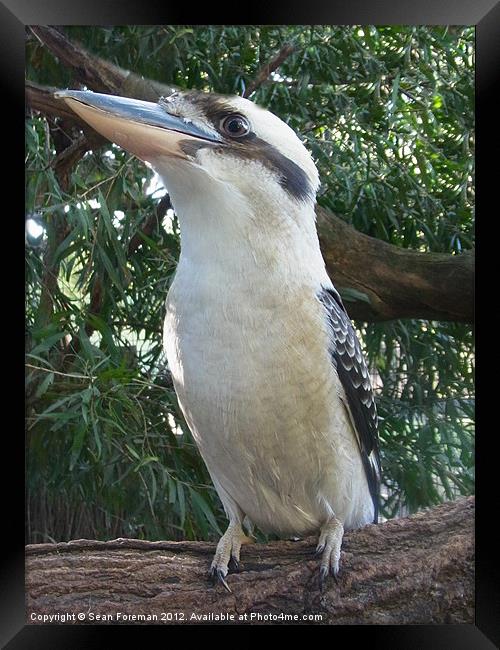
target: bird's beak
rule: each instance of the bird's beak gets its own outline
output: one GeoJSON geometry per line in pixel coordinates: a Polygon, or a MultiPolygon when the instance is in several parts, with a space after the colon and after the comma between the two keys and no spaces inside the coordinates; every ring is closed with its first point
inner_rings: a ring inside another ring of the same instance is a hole
{"type": "Polygon", "coordinates": [[[64,100],[78,115],[103,136],[145,161],[152,162],[162,156],[186,157],[178,143],[189,138],[216,143],[220,142],[218,136],[203,130],[188,120],[168,113],[163,104],[86,91],[65,90],[56,92],[54,97],[64,100]]]}

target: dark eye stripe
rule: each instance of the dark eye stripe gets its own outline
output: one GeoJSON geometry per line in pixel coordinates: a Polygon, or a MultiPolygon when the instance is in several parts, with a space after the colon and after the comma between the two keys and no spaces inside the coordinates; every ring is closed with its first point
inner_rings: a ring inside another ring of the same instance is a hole
{"type": "Polygon", "coordinates": [[[280,183],[283,188],[296,199],[303,200],[310,198],[314,199],[315,194],[306,174],[301,167],[282,154],[275,148],[271,145],[267,145],[268,148],[267,157],[274,167],[281,175],[280,183]]]}
{"type": "Polygon", "coordinates": [[[228,145],[221,146],[210,142],[187,139],[179,143],[180,148],[186,154],[194,157],[199,150],[205,148],[220,149],[223,154],[225,153],[242,159],[259,161],[263,165],[279,175],[279,183],[290,195],[299,200],[314,199],[315,194],[307,176],[300,166],[282,154],[273,146],[256,137],[254,133],[250,133],[240,139],[236,139],[228,145]]]}
{"type": "MultiPolygon", "coordinates": [[[[298,200],[314,199],[315,194],[307,176],[300,166],[281,153],[274,146],[259,138],[253,131],[249,132],[239,137],[227,138],[226,144],[221,151],[226,151],[232,155],[245,159],[258,161],[269,169],[278,174],[280,185],[293,197],[298,200]]],[[[206,117],[215,128],[219,129],[222,122],[232,116],[238,115],[245,119],[244,115],[235,113],[235,109],[224,96],[192,92],[185,95],[191,94],[194,102],[201,106],[206,117]]],[[[206,147],[218,148],[220,146],[205,142],[201,143],[186,140],[179,146],[189,155],[195,155],[199,149],[206,147]]]]}

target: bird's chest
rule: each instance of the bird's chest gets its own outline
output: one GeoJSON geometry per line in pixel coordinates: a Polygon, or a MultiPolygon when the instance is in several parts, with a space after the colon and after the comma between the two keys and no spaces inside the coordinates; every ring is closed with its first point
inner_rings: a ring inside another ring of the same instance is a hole
{"type": "Polygon", "coordinates": [[[185,277],[179,272],[168,296],[164,335],[164,344],[179,400],[197,441],[202,448],[219,437],[223,440],[273,436],[279,438],[289,427],[291,421],[309,421],[312,417],[320,418],[322,410],[316,407],[328,400],[328,393],[332,388],[332,375],[322,309],[312,290],[299,287],[295,290],[272,282],[272,278],[241,282],[201,275],[185,277]]]}

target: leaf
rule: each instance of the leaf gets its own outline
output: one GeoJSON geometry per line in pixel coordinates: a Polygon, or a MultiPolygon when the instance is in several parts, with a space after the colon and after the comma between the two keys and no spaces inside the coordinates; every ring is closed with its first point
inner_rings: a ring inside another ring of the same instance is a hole
{"type": "Polygon", "coordinates": [[[31,350],[31,355],[37,355],[43,352],[47,352],[51,348],[67,334],[63,331],[49,336],[31,350]]]}
{"type": "Polygon", "coordinates": [[[136,450],[132,448],[129,444],[126,444],[125,446],[129,452],[136,460],[140,461],[140,457],[136,450]]]}
{"type": "Polygon", "coordinates": [[[39,414],[39,418],[48,416],[48,414],[53,412],[64,404],[68,406],[71,402],[75,401],[75,396],[71,394],[64,397],[54,402],[41,413],[39,414]]]}
{"type": "Polygon", "coordinates": [[[100,258],[103,263],[108,274],[112,280],[115,286],[120,292],[123,296],[125,295],[123,289],[119,276],[107,254],[103,248],[98,248],[98,254],[100,258]]]}
{"type": "Polygon", "coordinates": [[[399,90],[401,75],[400,71],[398,70],[394,79],[392,87],[391,98],[389,109],[389,113],[388,118],[389,128],[392,129],[394,124],[396,107],[398,102],[399,90]]]}
{"type": "Polygon", "coordinates": [[[70,457],[69,470],[71,471],[74,467],[79,457],[85,440],[85,436],[87,429],[86,425],[82,423],[77,429],[73,439],[73,443],[71,447],[70,453],[70,457]]]}
{"type": "Polygon", "coordinates": [[[211,510],[206,502],[201,495],[197,491],[190,487],[189,486],[189,491],[192,504],[203,513],[211,527],[222,536],[222,532],[220,529],[211,510]]]}
{"type": "Polygon", "coordinates": [[[149,455],[151,456],[146,456],[141,459],[139,465],[137,465],[134,471],[137,471],[143,467],[151,463],[155,462],[159,462],[159,460],[160,460],[158,456],[153,456],[149,455]]]}
{"type": "Polygon", "coordinates": [[[343,288],[338,290],[343,300],[347,302],[356,302],[361,301],[370,304],[370,300],[367,294],[359,291],[352,288],[343,288]]]}
{"type": "Polygon", "coordinates": [[[75,248],[70,246],[70,244],[75,238],[78,234],[76,230],[72,229],[67,236],[59,245],[53,255],[54,263],[61,262],[62,258],[70,254],[75,248]]]}
{"type": "MultiPolygon", "coordinates": [[[[106,345],[106,351],[112,351],[116,349],[116,345],[114,340],[113,333],[111,328],[101,317],[96,314],[89,314],[88,318],[88,322],[97,330],[102,334],[103,340],[106,345]]],[[[97,367],[95,367],[94,372],[96,371],[97,367]]]]}
{"type": "Polygon", "coordinates": [[[37,399],[43,396],[47,390],[50,385],[54,382],[54,373],[50,373],[46,375],[46,376],[40,384],[36,390],[34,397],[37,399]]]}
{"type": "Polygon", "coordinates": [[[183,527],[185,522],[186,516],[186,506],[184,488],[181,482],[177,482],[177,497],[178,501],[179,509],[180,526],[183,527]]]}
{"type": "Polygon", "coordinates": [[[88,425],[88,416],[89,410],[88,405],[83,402],[82,403],[81,410],[83,419],[85,423],[85,425],[88,425]]]}
{"type": "Polygon", "coordinates": [[[177,494],[176,483],[169,475],[168,480],[168,484],[169,496],[168,501],[171,505],[175,503],[177,499],[177,494]]]}
{"type": "Polygon", "coordinates": [[[92,345],[88,336],[85,330],[84,324],[82,323],[79,329],[79,340],[81,344],[83,350],[87,359],[92,360],[99,354],[99,350],[98,350],[92,345]]]}
{"type": "Polygon", "coordinates": [[[98,427],[97,422],[94,418],[92,421],[92,427],[94,436],[94,440],[96,444],[97,452],[97,459],[101,458],[102,450],[102,445],[101,438],[98,427]]]}
{"type": "Polygon", "coordinates": [[[117,232],[113,224],[113,220],[108,208],[107,202],[100,189],[98,193],[98,198],[101,208],[101,217],[107,231],[109,242],[111,243],[119,264],[121,268],[125,268],[126,264],[126,259],[122,244],[117,238],[117,232]]]}

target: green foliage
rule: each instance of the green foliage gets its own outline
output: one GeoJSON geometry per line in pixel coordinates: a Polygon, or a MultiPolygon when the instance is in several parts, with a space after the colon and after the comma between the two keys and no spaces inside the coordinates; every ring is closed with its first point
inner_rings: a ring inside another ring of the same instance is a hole
{"type": "MultiPolygon", "coordinates": [[[[44,228],[40,236],[27,233],[26,282],[28,539],[35,541],[81,537],[208,538],[224,525],[224,515],[205,468],[181,416],[165,368],[161,339],[163,305],[179,251],[177,220],[155,218],[160,195],[149,191],[154,172],[113,144],[85,154],[64,181],[53,171],[62,140],[78,136],[67,123],[56,123],[35,112],[26,122],[26,214],[44,228]]],[[[285,43],[292,42],[297,48],[251,97],[286,120],[303,138],[316,160],[323,183],[318,201],[366,233],[405,248],[456,254],[473,246],[474,36],[472,27],[144,27],[67,27],[68,36],[103,58],[143,76],[184,87],[240,94],[285,43]]],[[[467,325],[416,320],[358,324],[376,381],[381,427],[385,516],[392,516],[473,491],[473,340],[467,325]]],[[[33,37],[27,44],[27,78],[56,88],[74,85],[71,74],[33,37]]],[[[345,300],[361,299],[352,293],[345,300]]]]}

